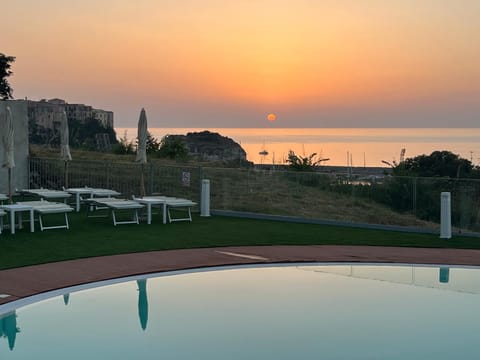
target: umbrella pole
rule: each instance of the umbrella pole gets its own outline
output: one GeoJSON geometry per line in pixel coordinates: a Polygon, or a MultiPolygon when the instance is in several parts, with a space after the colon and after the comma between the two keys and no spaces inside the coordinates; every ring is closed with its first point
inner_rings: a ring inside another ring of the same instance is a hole
{"type": "Polygon", "coordinates": [[[140,192],[142,197],[144,197],[146,195],[145,192],[144,175],[144,166],[145,165],[141,164],[141,182],[140,187],[141,185],[140,192]]]}
{"type": "Polygon", "coordinates": [[[65,177],[64,181],[65,185],[65,189],[68,189],[68,161],[65,161],[65,168],[64,172],[65,176],[63,177],[65,177]]]}
{"type": "Polygon", "coordinates": [[[12,198],[12,183],[11,172],[11,168],[8,168],[8,191],[9,203],[11,204],[13,203],[12,198]]]}

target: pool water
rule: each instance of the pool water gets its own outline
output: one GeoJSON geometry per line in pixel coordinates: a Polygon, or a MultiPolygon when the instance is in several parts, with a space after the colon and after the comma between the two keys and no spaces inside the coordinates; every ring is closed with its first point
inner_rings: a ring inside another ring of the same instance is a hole
{"type": "Polygon", "coordinates": [[[167,274],[64,294],[0,315],[0,359],[293,359],[473,359],[479,356],[478,342],[480,335],[480,270],[472,268],[412,266],[334,265],[303,265],[221,268],[208,271],[167,274]]]}

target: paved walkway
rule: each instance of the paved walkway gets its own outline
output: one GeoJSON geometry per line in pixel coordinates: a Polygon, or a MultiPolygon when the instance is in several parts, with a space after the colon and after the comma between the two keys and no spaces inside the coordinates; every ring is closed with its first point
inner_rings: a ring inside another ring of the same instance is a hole
{"type": "Polygon", "coordinates": [[[56,289],[98,281],[119,278],[134,275],[213,266],[245,264],[262,264],[288,262],[353,262],[437,264],[448,265],[473,265],[480,266],[480,250],[439,249],[389,247],[344,246],[268,246],[232,247],[176,250],[139,253],[91,258],[45,264],[0,271],[0,304],[10,302],[56,289]]]}

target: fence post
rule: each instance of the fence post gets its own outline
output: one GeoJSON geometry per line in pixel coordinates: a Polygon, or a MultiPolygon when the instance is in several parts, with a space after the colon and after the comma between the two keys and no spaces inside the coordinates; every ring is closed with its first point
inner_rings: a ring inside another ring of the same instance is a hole
{"type": "Polygon", "coordinates": [[[199,167],[198,168],[198,178],[197,191],[196,195],[199,202],[201,201],[202,186],[203,181],[202,180],[204,176],[204,170],[202,166],[201,166],[199,167]]]}
{"type": "Polygon", "coordinates": [[[210,180],[207,179],[203,179],[202,181],[201,202],[200,207],[201,209],[200,216],[207,217],[211,216],[210,215],[210,180]]]}
{"type": "Polygon", "coordinates": [[[440,238],[450,239],[451,237],[451,192],[441,192],[441,213],[440,234],[440,238]]]}

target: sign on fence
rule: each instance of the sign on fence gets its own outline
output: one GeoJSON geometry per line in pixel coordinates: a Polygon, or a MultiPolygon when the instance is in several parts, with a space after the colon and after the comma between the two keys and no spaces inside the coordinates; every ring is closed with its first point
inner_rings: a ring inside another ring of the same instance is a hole
{"type": "Polygon", "coordinates": [[[191,176],[190,172],[184,172],[186,171],[182,172],[182,185],[186,187],[190,187],[190,182],[191,176]]]}

